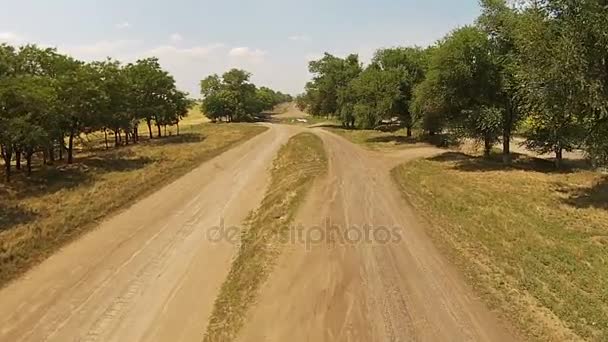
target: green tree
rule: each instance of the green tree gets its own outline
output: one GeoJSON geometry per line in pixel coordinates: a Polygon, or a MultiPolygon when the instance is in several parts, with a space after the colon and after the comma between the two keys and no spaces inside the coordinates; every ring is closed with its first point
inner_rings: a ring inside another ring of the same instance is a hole
{"type": "Polygon", "coordinates": [[[145,121],[148,127],[149,138],[153,138],[152,127],[153,122],[156,125],[158,136],[162,136],[161,127],[165,121],[164,114],[166,110],[167,102],[176,88],[174,78],[167,72],[162,69],[157,58],[146,58],[135,62],[126,66],[126,70],[132,89],[131,107],[136,117],[145,121]]]}
{"type": "Polygon", "coordinates": [[[502,111],[499,100],[500,90],[500,82],[499,69],[492,56],[490,42],[486,33],[473,26],[466,26],[454,31],[440,42],[432,54],[427,77],[416,92],[415,108],[419,110],[430,107],[434,113],[443,112],[445,116],[445,120],[459,136],[471,138],[483,142],[484,146],[484,154],[488,156],[494,143],[499,139],[502,111]],[[419,96],[429,97],[423,99],[419,96]]]}
{"type": "MultiPolygon", "coordinates": [[[[344,93],[351,83],[362,71],[362,67],[357,55],[351,54],[345,58],[341,58],[325,53],[324,57],[318,60],[309,62],[309,71],[313,75],[313,79],[306,86],[306,93],[305,97],[308,111],[313,115],[319,115],[338,116],[349,112],[342,106],[350,106],[350,102],[344,100],[344,93]]],[[[342,117],[343,124],[349,122],[351,118],[342,117]]]]}
{"type": "MultiPolygon", "coordinates": [[[[352,96],[347,105],[342,106],[350,113],[351,109],[354,117],[348,119],[355,120],[358,127],[367,129],[376,127],[381,119],[389,119],[394,112],[394,107],[398,99],[401,95],[399,86],[400,84],[400,75],[389,70],[382,70],[377,66],[372,64],[367,68],[355,79],[351,83],[347,90],[352,96]]],[[[342,113],[344,121],[344,115],[348,115],[348,113],[342,113]]]]}
{"type": "Polygon", "coordinates": [[[530,116],[526,143],[528,147],[543,153],[554,152],[557,167],[561,167],[563,150],[571,150],[582,143],[584,136],[584,118],[591,109],[587,104],[594,96],[594,86],[590,85],[587,77],[588,67],[585,54],[585,40],[581,40],[577,32],[557,15],[564,15],[568,12],[553,12],[550,2],[547,6],[527,8],[522,15],[521,25],[518,32],[518,45],[521,50],[518,74],[521,85],[520,94],[524,101],[522,106],[530,116]]]}
{"type": "Polygon", "coordinates": [[[428,51],[415,47],[407,47],[405,48],[398,48],[382,49],[377,51],[371,63],[376,65],[381,69],[387,72],[393,73],[399,81],[398,87],[399,93],[395,99],[392,108],[393,113],[399,117],[401,123],[406,129],[408,138],[412,135],[412,129],[415,119],[410,110],[415,87],[424,80],[427,67],[428,67],[428,51]]]}
{"type": "Polygon", "coordinates": [[[216,75],[211,75],[201,81],[202,109],[206,116],[212,120],[216,121],[224,119],[229,122],[236,121],[249,121],[262,112],[262,111],[271,109],[280,102],[289,98],[266,87],[257,88],[250,80],[251,74],[246,71],[238,69],[232,69],[220,76],[216,75]]]}
{"type": "Polygon", "coordinates": [[[107,101],[105,92],[103,91],[101,74],[92,65],[74,61],[69,71],[59,76],[57,84],[57,102],[59,106],[59,111],[64,114],[65,126],[67,133],[68,142],[67,151],[67,160],[68,164],[73,163],[73,155],[74,139],[80,136],[83,132],[101,128],[99,124],[99,117],[103,115],[103,111],[104,103],[107,101]]]}
{"type": "Polygon", "coordinates": [[[91,64],[99,73],[102,81],[100,85],[105,95],[102,102],[99,107],[99,116],[95,118],[97,122],[95,126],[100,127],[104,132],[105,142],[106,148],[108,148],[107,131],[109,129],[113,131],[115,138],[115,145],[119,144],[118,138],[121,130],[125,132],[127,144],[129,132],[133,132],[133,143],[137,142],[138,138],[137,127],[140,119],[135,115],[136,109],[133,108],[132,100],[134,95],[130,80],[126,72],[122,67],[120,62],[109,59],[105,61],[91,64]]]}
{"type": "Polygon", "coordinates": [[[518,93],[520,84],[516,78],[517,66],[520,59],[516,38],[520,16],[515,7],[510,7],[505,0],[481,0],[482,14],[477,20],[477,25],[489,36],[489,43],[490,53],[498,70],[498,92],[496,98],[496,107],[501,108],[502,118],[500,123],[502,127],[503,161],[506,165],[511,162],[510,147],[512,133],[522,116],[519,110],[520,105],[518,93]]]}

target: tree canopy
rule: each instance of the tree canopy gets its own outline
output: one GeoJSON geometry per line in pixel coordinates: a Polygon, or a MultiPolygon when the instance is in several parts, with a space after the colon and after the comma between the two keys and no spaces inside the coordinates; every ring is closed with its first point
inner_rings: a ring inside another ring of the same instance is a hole
{"type": "Polygon", "coordinates": [[[515,3],[504,0],[480,0],[482,11],[475,23],[454,30],[428,48],[400,47],[378,50],[367,66],[362,65],[356,54],[341,58],[326,53],[320,60],[310,62],[309,70],[313,76],[305,88],[305,92],[296,99],[298,107],[314,115],[337,116],[347,127],[374,128],[382,121],[396,117],[410,136],[412,127],[418,126],[430,135],[442,132],[461,138],[482,141],[487,156],[495,143],[502,142],[504,163],[510,163],[510,142],[516,129],[525,136],[527,147],[542,153],[553,152],[558,167],[561,163],[563,151],[581,147],[597,165],[608,163],[608,41],[606,33],[608,16],[606,0],[579,1],[563,0],[526,0],[515,3]]]}
{"type": "Polygon", "coordinates": [[[238,69],[232,69],[220,76],[216,74],[208,76],[200,82],[201,94],[203,96],[202,107],[203,113],[209,118],[214,121],[225,120],[228,122],[237,121],[249,121],[253,120],[255,116],[266,110],[270,110],[280,103],[293,101],[291,96],[280,92],[277,92],[267,87],[258,87],[250,82],[251,74],[246,71],[238,69]]]}
{"type": "Polygon", "coordinates": [[[6,171],[6,177],[10,178],[13,159],[17,168],[21,168],[21,158],[25,157],[29,173],[33,154],[42,152],[45,162],[53,162],[58,151],[60,159],[67,151],[67,163],[73,163],[74,140],[79,138],[81,134],[99,130],[112,132],[115,137],[115,145],[139,141],[137,127],[141,120],[147,121],[149,128],[153,122],[158,128],[158,136],[161,136],[161,126],[177,123],[186,113],[191,104],[185,93],[178,90],[173,77],[163,70],[156,58],[145,59],[126,65],[110,59],[103,61],[86,63],[61,54],[54,49],[43,49],[31,44],[17,48],[3,43],[0,47],[0,145],[6,171]]]}

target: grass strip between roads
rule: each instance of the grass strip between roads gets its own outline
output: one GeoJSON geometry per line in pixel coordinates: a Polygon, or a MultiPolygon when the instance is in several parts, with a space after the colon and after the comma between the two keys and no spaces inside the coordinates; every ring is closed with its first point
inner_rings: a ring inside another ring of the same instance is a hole
{"type": "Polygon", "coordinates": [[[438,243],[464,270],[471,283],[493,308],[498,308],[521,328],[531,340],[581,340],[608,341],[608,191],[608,179],[600,173],[586,170],[553,171],[550,162],[523,157],[510,168],[503,167],[499,161],[488,161],[458,153],[451,152],[434,158],[407,163],[393,170],[392,175],[407,198],[430,222],[430,234],[438,243]]]}
{"type": "Polygon", "coordinates": [[[233,340],[244,323],[248,308],[255,298],[261,285],[268,277],[281,250],[281,237],[286,234],[300,204],[316,178],[327,171],[327,159],[321,139],[310,133],[302,133],[293,137],[280,150],[273,164],[270,186],[259,208],[251,214],[246,229],[242,233],[241,246],[217,298],[204,339],[206,341],[228,341],[233,340]]]}
{"type": "Polygon", "coordinates": [[[249,124],[203,124],[185,128],[182,135],[142,141],[138,144],[115,149],[79,152],[73,165],[62,165],[36,170],[30,178],[16,177],[11,184],[0,183],[0,287],[26,271],[33,265],[43,260],[63,245],[81,235],[109,215],[113,214],[185,174],[204,162],[251,138],[268,128],[249,124]]]}

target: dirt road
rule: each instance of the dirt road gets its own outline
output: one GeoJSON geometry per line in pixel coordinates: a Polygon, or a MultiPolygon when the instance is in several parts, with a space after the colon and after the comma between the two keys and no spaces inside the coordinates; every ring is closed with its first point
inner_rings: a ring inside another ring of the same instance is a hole
{"type": "Polygon", "coordinates": [[[328,153],[330,170],[328,177],[317,185],[299,214],[297,221],[307,228],[317,226],[335,232],[348,230],[350,238],[319,241],[321,235],[311,233],[312,239],[290,245],[267,283],[240,336],[241,341],[511,341],[516,339],[497,317],[482,304],[465,284],[462,277],[437,250],[424,232],[424,223],[419,220],[399,194],[389,176],[390,167],[409,159],[437,153],[433,148],[411,149],[382,156],[366,151],[328,132],[318,131],[323,138],[328,153]],[[362,241],[363,228],[366,224],[379,233],[384,232],[380,227],[397,227],[391,235],[381,235],[372,243],[362,241]],[[392,242],[381,243],[388,236],[392,242]]]}
{"type": "MultiPolygon", "coordinates": [[[[240,225],[251,209],[257,208],[268,182],[268,168],[279,147],[302,128],[275,125],[267,132],[203,165],[184,177],[102,224],[97,229],[61,251],[0,292],[0,341],[199,341],[202,337],[219,288],[227,274],[236,246],[225,243],[211,243],[206,236],[210,228],[218,225],[223,216],[225,226],[240,225]]],[[[436,249],[424,232],[424,226],[401,197],[389,176],[389,169],[409,159],[437,153],[433,148],[410,149],[381,155],[364,150],[337,136],[319,129],[313,129],[324,141],[329,157],[329,174],[314,187],[298,216],[298,222],[307,227],[324,224],[326,218],[340,230],[365,225],[395,227],[388,242],[314,243],[307,252],[303,242],[287,246],[277,268],[263,288],[258,305],[253,308],[240,337],[242,341],[374,341],[445,340],[510,341],[515,339],[493,313],[476,299],[459,274],[436,249]]]]}
{"type": "Polygon", "coordinates": [[[205,329],[217,292],[229,269],[236,245],[210,243],[206,236],[211,227],[219,225],[220,218],[224,218],[225,226],[240,225],[249,212],[257,207],[268,183],[268,168],[278,149],[297,129],[286,126],[275,126],[268,131],[208,162],[179,180],[103,223],[94,231],[63,249],[17,281],[0,291],[0,341],[170,341],[199,341],[205,329]]]}

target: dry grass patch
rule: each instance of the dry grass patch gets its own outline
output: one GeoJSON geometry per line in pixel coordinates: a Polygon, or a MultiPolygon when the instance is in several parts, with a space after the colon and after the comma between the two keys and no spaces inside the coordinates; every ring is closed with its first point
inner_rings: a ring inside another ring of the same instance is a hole
{"type": "Polygon", "coordinates": [[[488,161],[462,154],[451,152],[435,158],[408,163],[393,170],[394,178],[409,199],[431,222],[431,234],[439,243],[464,269],[471,282],[484,296],[493,307],[498,307],[524,330],[529,337],[538,340],[608,340],[608,178],[599,173],[585,170],[553,171],[551,163],[521,156],[512,168],[504,168],[499,161],[488,161]]]}
{"type": "Polygon", "coordinates": [[[73,239],[92,227],[100,220],[183,175],[205,161],[266,130],[265,127],[242,124],[219,125],[205,124],[187,128],[189,133],[150,141],[143,139],[140,144],[106,151],[80,152],[76,154],[75,164],[36,169],[29,179],[18,173],[11,184],[0,183],[0,285],[4,285],[36,263],[41,261],[65,243],[73,239]]]}
{"type": "Polygon", "coordinates": [[[327,160],[321,139],[311,133],[302,133],[292,138],[280,150],[272,168],[270,186],[258,210],[251,214],[246,230],[242,233],[241,246],[227,278],[215,303],[213,312],[205,336],[204,341],[229,341],[234,339],[242,326],[247,310],[255,298],[261,285],[268,277],[281,250],[281,242],[294,218],[296,211],[316,177],[324,173],[327,168],[327,160]]]}

